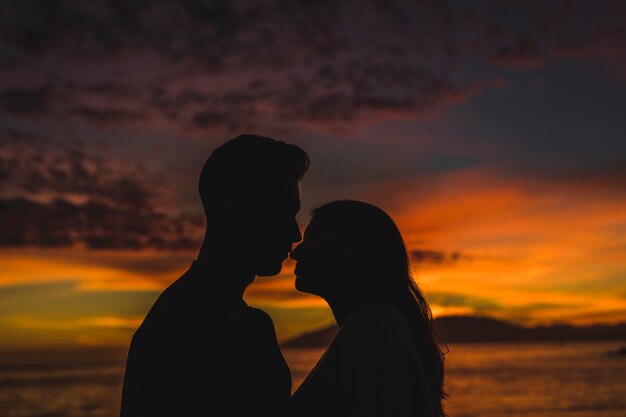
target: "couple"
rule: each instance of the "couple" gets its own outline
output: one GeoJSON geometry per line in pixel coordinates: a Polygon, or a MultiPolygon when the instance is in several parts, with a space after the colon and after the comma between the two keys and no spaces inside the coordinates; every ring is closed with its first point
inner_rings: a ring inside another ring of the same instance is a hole
{"type": "Polygon", "coordinates": [[[410,275],[409,262],[401,234],[391,218],[383,210],[364,202],[345,200],[331,202],[316,208],[302,239],[296,216],[300,208],[299,183],[310,166],[307,153],[295,145],[256,135],[240,135],[217,148],[205,162],[200,176],[199,191],[206,217],[206,233],[198,255],[187,271],[160,295],[133,336],[127,358],[120,417],[193,416],[414,416],[443,417],[444,371],[441,346],[433,331],[429,306],[410,275]],[[242,298],[247,286],[258,276],[278,275],[287,256],[296,260],[296,289],[320,296],[329,304],[340,330],[315,367],[292,395],[291,372],[280,350],[272,320],[263,310],[248,306],[242,298]],[[292,252],[292,244],[302,241],[292,252]]]}

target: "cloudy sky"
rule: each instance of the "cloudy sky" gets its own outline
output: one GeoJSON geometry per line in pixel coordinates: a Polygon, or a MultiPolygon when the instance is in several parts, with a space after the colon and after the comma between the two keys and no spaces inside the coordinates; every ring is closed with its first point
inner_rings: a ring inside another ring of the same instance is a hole
{"type": "MultiPolygon", "coordinates": [[[[301,187],[303,207],[298,219],[304,230],[314,206],[335,198],[358,198],[382,206],[397,222],[411,251],[416,279],[429,298],[435,315],[481,314],[527,324],[564,322],[577,324],[626,321],[626,6],[622,1],[232,1],[15,1],[1,2],[0,23],[0,346],[69,343],[126,343],[159,292],[186,270],[198,250],[204,225],[196,186],[202,162],[218,144],[241,133],[258,133],[301,145],[309,154],[313,164],[301,187]]],[[[249,304],[265,308],[274,318],[280,339],[331,323],[331,315],[323,300],[296,292],[293,286],[293,264],[288,260],[278,278],[258,278],[245,295],[249,304]]]]}

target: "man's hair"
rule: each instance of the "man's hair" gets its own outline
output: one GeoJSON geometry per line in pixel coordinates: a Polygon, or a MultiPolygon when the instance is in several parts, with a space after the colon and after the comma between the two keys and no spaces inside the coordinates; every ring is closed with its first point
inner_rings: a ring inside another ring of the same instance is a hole
{"type": "Polygon", "coordinates": [[[209,213],[216,203],[226,198],[237,198],[243,195],[253,196],[274,185],[287,182],[296,182],[302,179],[309,167],[309,158],[306,152],[298,146],[267,137],[250,134],[243,134],[228,141],[215,149],[205,162],[200,175],[199,184],[199,192],[205,212],[209,213]]]}

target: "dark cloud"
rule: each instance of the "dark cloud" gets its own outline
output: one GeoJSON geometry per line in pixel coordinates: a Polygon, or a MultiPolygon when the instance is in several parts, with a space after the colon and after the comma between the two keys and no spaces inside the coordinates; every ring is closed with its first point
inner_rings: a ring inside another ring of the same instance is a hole
{"type": "Polygon", "coordinates": [[[81,85],[53,80],[47,82],[33,86],[17,87],[9,87],[5,89],[0,89],[0,112],[6,114],[38,120],[42,119],[67,121],[73,119],[82,120],[95,125],[114,124],[129,125],[146,119],[149,113],[142,109],[142,104],[137,100],[138,96],[130,98],[135,89],[120,84],[106,83],[99,83],[91,85],[81,85]]]}
{"type": "Polygon", "coordinates": [[[530,37],[523,37],[515,41],[512,45],[506,45],[501,47],[490,56],[490,62],[496,65],[525,69],[531,69],[540,68],[544,63],[544,59],[539,48],[539,44],[530,37]]]}
{"type": "Polygon", "coordinates": [[[475,93],[478,76],[462,71],[468,61],[483,56],[498,67],[537,68],[544,64],[544,54],[551,50],[557,54],[588,49],[623,52],[623,26],[584,22],[576,27],[579,15],[596,14],[601,22],[616,13],[611,7],[573,7],[566,2],[497,5],[487,0],[453,7],[443,2],[363,1],[328,2],[184,1],[142,1],[42,2],[24,0],[14,2],[4,17],[0,38],[6,60],[12,61],[0,75],[4,89],[0,91],[0,111],[34,117],[79,118],[89,122],[139,124],[151,120],[167,120],[176,127],[232,131],[280,125],[304,128],[313,124],[331,129],[349,129],[391,117],[416,117],[475,93]]]}
{"type": "Polygon", "coordinates": [[[141,211],[131,207],[116,207],[107,205],[101,202],[90,201],[80,204],[61,199],[45,203],[19,198],[10,199],[2,198],[0,202],[0,219],[4,225],[0,234],[0,246],[27,246],[60,247],[84,246],[90,249],[141,249],[152,248],[162,250],[193,250],[198,248],[200,243],[199,237],[202,225],[197,217],[181,215],[172,217],[147,208],[141,211]]]}
{"type": "Polygon", "coordinates": [[[138,208],[149,207],[153,193],[141,183],[142,165],[127,169],[101,157],[89,155],[79,148],[57,149],[29,143],[11,144],[0,141],[0,164],[11,178],[11,189],[5,189],[2,194],[23,194],[40,199],[52,199],[56,197],[62,199],[87,200],[91,199],[115,206],[138,208]]]}
{"type": "Polygon", "coordinates": [[[551,51],[555,56],[563,58],[600,58],[606,60],[619,62],[622,66],[626,64],[626,27],[622,26],[611,26],[613,27],[600,28],[593,30],[588,33],[578,35],[556,43],[551,47],[551,51]]]}
{"type": "Polygon", "coordinates": [[[466,256],[458,252],[448,252],[423,249],[410,250],[411,259],[418,264],[427,264],[436,265],[453,264],[463,260],[470,259],[466,256]]]}
{"type": "Polygon", "coordinates": [[[0,91],[0,110],[4,113],[8,113],[31,116],[38,116],[46,113],[49,109],[49,105],[52,95],[52,87],[49,83],[44,85],[28,88],[10,87],[0,91]]]}
{"type": "Polygon", "coordinates": [[[139,111],[131,110],[122,108],[108,107],[101,107],[81,105],[69,109],[69,113],[74,116],[96,123],[115,123],[134,122],[146,119],[146,114],[139,111]]]}
{"type": "Polygon", "coordinates": [[[1,77],[13,87],[0,93],[8,98],[4,111],[41,113],[49,103],[62,117],[77,116],[92,121],[106,120],[136,122],[143,111],[203,129],[221,127],[231,130],[262,125],[268,117],[294,124],[316,122],[355,122],[380,112],[418,112],[463,94],[464,86],[450,78],[447,56],[436,56],[445,37],[446,8],[432,4],[412,5],[396,2],[382,7],[378,2],[358,3],[305,2],[273,3],[240,2],[168,1],[126,3],[97,1],[86,4],[57,2],[38,8],[36,2],[16,2],[0,38],[20,59],[1,77]],[[95,106],[91,102],[97,86],[111,86],[116,81],[118,90],[160,91],[153,99],[142,94],[126,97],[124,102],[106,95],[110,89],[103,89],[99,98],[108,97],[106,103],[95,106]],[[52,98],[47,90],[25,88],[33,83],[24,79],[30,72],[22,67],[33,60],[48,69],[44,75],[57,93],[52,98]],[[138,71],[135,58],[146,56],[145,71],[138,71]],[[356,26],[355,14],[364,21],[356,26]]]}
{"type": "Polygon", "coordinates": [[[160,206],[161,191],[158,185],[159,177],[138,163],[130,167],[89,153],[79,147],[59,149],[29,135],[8,129],[0,137],[0,182],[3,186],[0,192],[0,216],[3,226],[0,236],[0,246],[42,246],[46,247],[83,246],[93,249],[153,248],[164,250],[188,250],[197,248],[203,227],[203,220],[199,213],[166,213],[160,206]],[[21,142],[14,143],[15,138],[21,138],[21,142]]]}
{"type": "Polygon", "coordinates": [[[429,302],[435,304],[446,307],[468,307],[472,308],[478,312],[500,311],[502,308],[496,301],[486,298],[454,293],[437,292],[428,294],[429,302]]]}

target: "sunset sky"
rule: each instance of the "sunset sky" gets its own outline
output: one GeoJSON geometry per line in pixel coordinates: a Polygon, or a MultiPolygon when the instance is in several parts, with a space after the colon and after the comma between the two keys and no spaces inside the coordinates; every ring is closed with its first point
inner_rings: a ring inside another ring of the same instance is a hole
{"type": "MultiPolygon", "coordinates": [[[[301,186],[300,226],[305,229],[311,208],[332,199],[353,197],[381,206],[397,221],[411,253],[416,280],[428,297],[435,316],[454,314],[486,315],[528,325],[554,323],[588,324],[626,322],[626,2],[618,1],[235,1],[15,1],[0,5],[0,347],[57,344],[126,344],[159,293],[187,269],[200,246],[204,224],[196,183],[203,161],[217,145],[241,133],[258,133],[297,144],[309,153],[312,166],[301,186]]],[[[279,340],[332,323],[332,315],[323,300],[294,290],[293,262],[287,260],[279,277],[259,277],[246,293],[247,303],[265,309],[274,319],[279,340]]],[[[220,294],[207,294],[207,303],[220,294]]]]}

